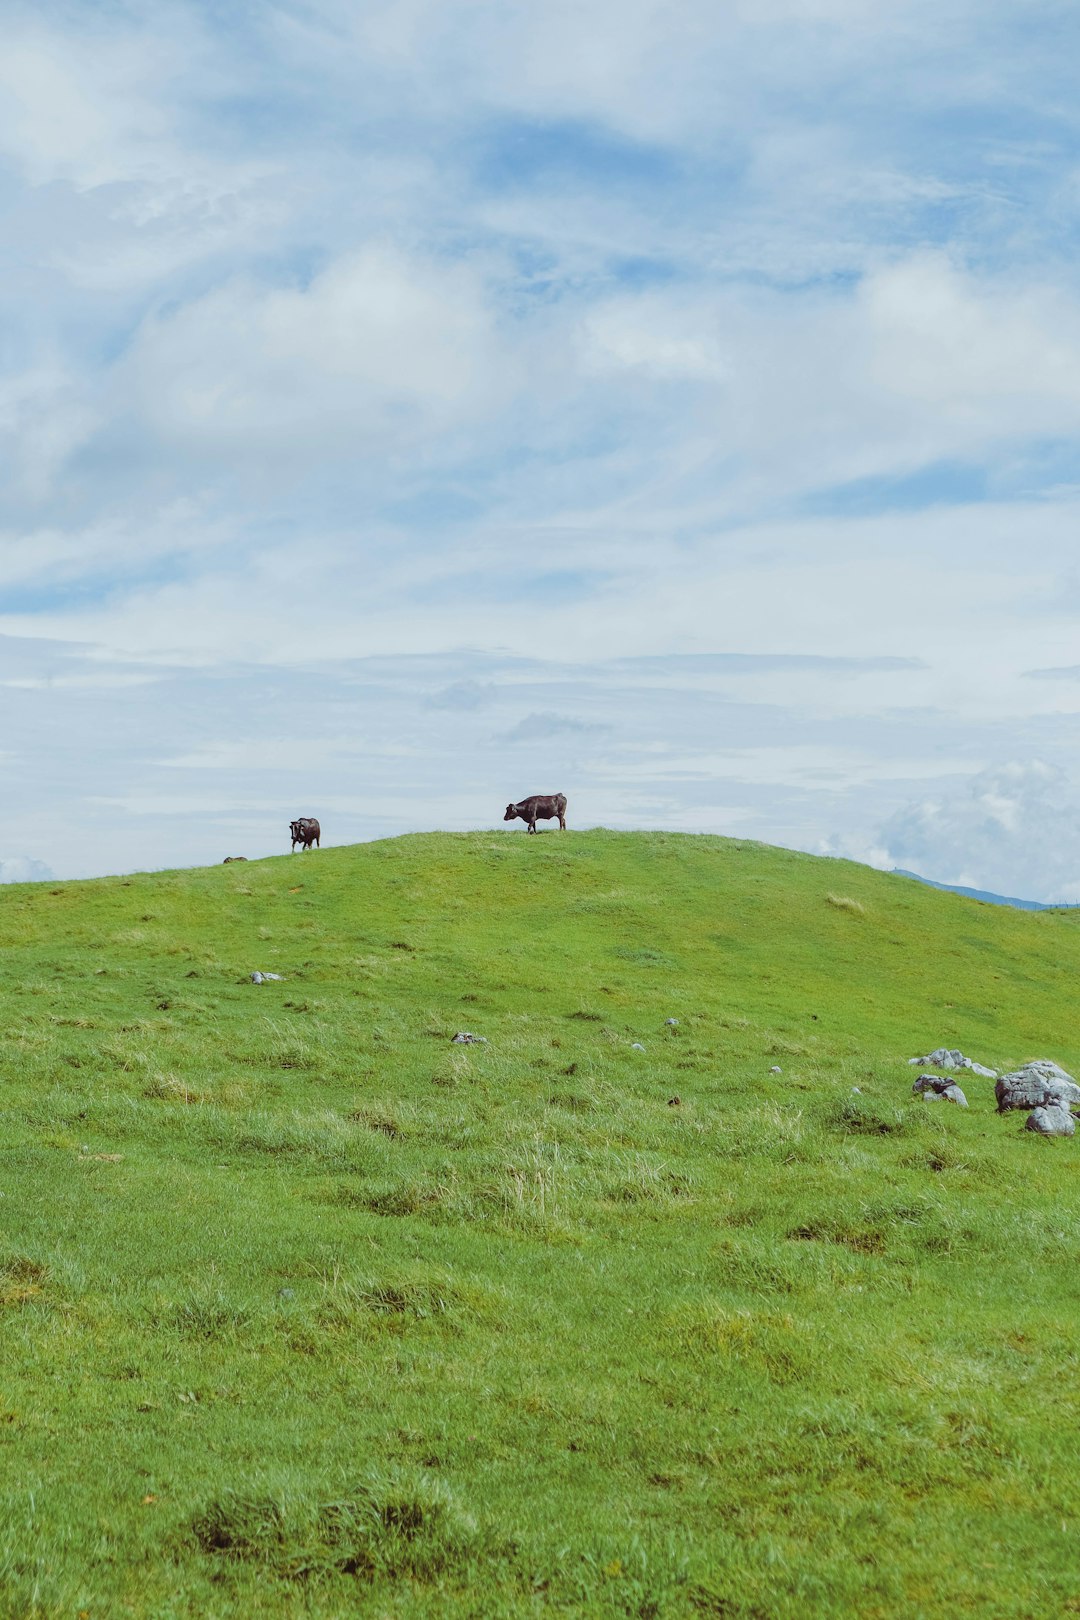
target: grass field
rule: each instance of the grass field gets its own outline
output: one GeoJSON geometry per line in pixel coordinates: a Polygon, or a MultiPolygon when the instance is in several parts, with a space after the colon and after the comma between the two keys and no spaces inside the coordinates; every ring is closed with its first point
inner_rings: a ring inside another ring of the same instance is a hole
{"type": "Polygon", "coordinates": [[[992,1081],[962,1078],[970,1110],[913,1099],[907,1058],[946,1043],[998,1068],[1043,1055],[1080,1070],[1080,915],[995,909],[851,865],[731,840],[660,834],[426,835],[214,869],[0,890],[3,1149],[0,1187],[0,1616],[490,1616],[957,1617],[1036,1617],[1080,1613],[1077,1399],[1080,1140],[1042,1140],[994,1110],[992,1081]],[[488,1044],[451,1045],[458,1029],[485,1035],[488,1044]],[[256,987],[254,968],[285,976],[256,987]]]}

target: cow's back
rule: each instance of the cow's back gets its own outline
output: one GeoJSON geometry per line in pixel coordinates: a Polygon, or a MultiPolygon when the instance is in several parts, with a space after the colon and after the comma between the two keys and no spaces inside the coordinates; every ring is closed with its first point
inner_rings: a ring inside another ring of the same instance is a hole
{"type": "Polygon", "coordinates": [[[532,795],[514,806],[519,815],[528,820],[543,819],[551,819],[565,813],[567,802],[565,795],[561,794],[550,795],[532,795]]]}

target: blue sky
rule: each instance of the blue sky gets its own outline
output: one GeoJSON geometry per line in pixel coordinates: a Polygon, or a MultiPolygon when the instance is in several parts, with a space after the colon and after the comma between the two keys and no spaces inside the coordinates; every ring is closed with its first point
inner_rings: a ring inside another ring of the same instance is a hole
{"type": "Polygon", "coordinates": [[[8,4],[0,69],[0,194],[7,250],[0,263],[0,770],[19,815],[0,843],[0,876],[80,875],[284,849],[291,816],[318,813],[332,843],[433,826],[492,826],[510,796],[565,790],[572,822],[732,832],[1042,898],[1080,898],[1080,555],[1080,291],[1076,269],[1080,221],[1080,15],[1068,4],[906,0],[554,0],[542,7],[510,0],[316,0],[235,8],[165,1],[154,5],[8,4]]]}

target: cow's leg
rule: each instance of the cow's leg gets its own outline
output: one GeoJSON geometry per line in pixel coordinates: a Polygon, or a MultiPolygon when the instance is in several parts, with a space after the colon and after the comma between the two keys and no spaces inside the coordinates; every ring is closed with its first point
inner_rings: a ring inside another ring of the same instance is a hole
{"type": "Polygon", "coordinates": [[[537,830],[535,817],[528,824],[527,831],[531,834],[535,834],[537,830]]]}
{"type": "Polygon", "coordinates": [[[560,830],[566,830],[566,824],[564,812],[559,812],[559,818],[560,830]]]}

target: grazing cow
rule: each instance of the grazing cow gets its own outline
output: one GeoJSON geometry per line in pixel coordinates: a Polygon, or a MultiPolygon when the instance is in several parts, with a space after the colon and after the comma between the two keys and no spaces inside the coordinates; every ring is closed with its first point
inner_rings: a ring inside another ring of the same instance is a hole
{"type": "Polygon", "coordinates": [[[552,795],[533,795],[517,803],[512,803],[507,806],[504,816],[504,821],[510,821],[519,818],[527,822],[527,832],[536,833],[536,823],[538,819],[551,819],[558,818],[561,830],[566,830],[565,812],[567,804],[566,795],[560,793],[552,795]]]}
{"type": "Polygon", "coordinates": [[[248,859],[242,856],[238,857],[230,857],[232,856],[224,858],[223,864],[228,864],[236,862],[244,862],[248,859]]]}
{"type": "Polygon", "coordinates": [[[292,842],[292,849],[294,853],[298,842],[301,846],[303,852],[313,845],[320,847],[321,828],[317,819],[308,817],[302,817],[291,822],[290,827],[292,842]]]}

